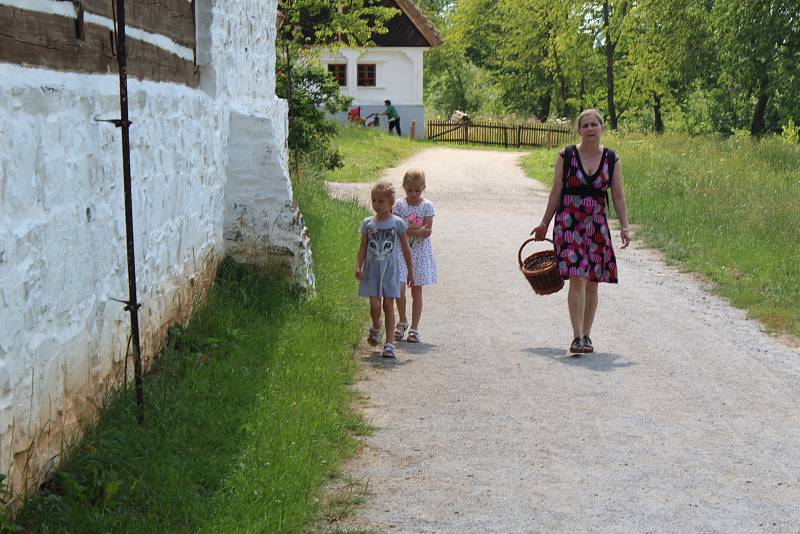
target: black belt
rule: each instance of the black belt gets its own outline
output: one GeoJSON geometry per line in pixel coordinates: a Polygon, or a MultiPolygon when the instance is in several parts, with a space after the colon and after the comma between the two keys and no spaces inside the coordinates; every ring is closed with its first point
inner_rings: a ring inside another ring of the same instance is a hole
{"type": "Polygon", "coordinates": [[[580,186],[572,186],[563,188],[562,195],[571,195],[588,196],[596,198],[600,198],[605,197],[607,200],[607,190],[599,190],[589,186],[584,185],[580,186]]]}

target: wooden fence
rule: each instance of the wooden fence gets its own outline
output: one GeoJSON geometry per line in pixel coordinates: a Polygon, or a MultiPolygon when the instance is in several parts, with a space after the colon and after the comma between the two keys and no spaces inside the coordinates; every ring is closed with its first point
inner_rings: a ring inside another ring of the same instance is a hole
{"type": "Polygon", "coordinates": [[[511,147],[545,147],[550,148],[563,145],[573,140],[575,133],[570,127],[563,127],[543,125],[528,126],[493,123],[483,123],[469,122],[453,123],[445,121],[428,121],[426,133],[428,140],[465,144],[478,144],[511,147]]]}

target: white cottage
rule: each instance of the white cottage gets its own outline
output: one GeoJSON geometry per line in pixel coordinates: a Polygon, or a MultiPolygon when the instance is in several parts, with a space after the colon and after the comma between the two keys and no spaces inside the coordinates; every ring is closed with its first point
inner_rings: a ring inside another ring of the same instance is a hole
{"type": "MultiPolygon", "coordinates": [[[[442,44],[442,40],[433,25],[411,0],[383,0],[383,5],[399,9],[400,13],[387,23],[388,33],[374,36],[375,47],[355,49],[342,47],[335,55],[326,50],[322,54],[322,62],[339,82],[342,92],[353,98],[352,107],[360,106],[362,118],[372,113],[384,111],[384,100],[390,100],[400,115],[403,135],[409,135],[412,120],[416,123],[416,135],[424,138],[423,65],[425,51],[442,44]]],[[[336,116],[339,121],[346,121],[346,115],[342,113],[336,116]]],[[[388,128],[388,121],[382,116],[382,128],[388,128]]]]}
{"type": "MultiPolygon", "coordinates": [[[[117,299],[128,299],[120,133],[108,120],[120,117],[112,1],[0,0],[0,468],[16,491],[34,486],[58,458],[60,447],[99,404],[105,390],[115,385],[128,357],[129,316],[117,299]]],[[[275,47],[277,0],[160,0],[156,2],[126,2],[133,204],[142,354],[146,364],[160,348],[171,323],[188,319],[194,304],[213,280],[219,258],[227,255],[244,262],[273,264],[302,285],[313,285],[308,238],[292,194],[287,155],[287,104],[275,95],[275,47]]]]}

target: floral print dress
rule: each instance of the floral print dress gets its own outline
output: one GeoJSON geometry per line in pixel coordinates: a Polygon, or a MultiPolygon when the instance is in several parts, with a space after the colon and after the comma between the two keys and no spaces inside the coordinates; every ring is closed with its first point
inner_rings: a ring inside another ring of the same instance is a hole
{"type": "MultiPolygon", "coordinates": [[[[591,176],[584,170],[577,150],[573,147],[564,182],[564,192],[556,214],[553,232],[553,239],[559,266],[559,272],[562,278],[581,277],[593,282],[617,283],[617,264],[612,244],[611,235],[607,220],[607,191],[611,183],[609,172],[609,159],[616,155],[604,147],[598,170],[591,176]]],[[[567,149],[562,149],[561,154],[562,158],[566,157],[567,149]]]]}

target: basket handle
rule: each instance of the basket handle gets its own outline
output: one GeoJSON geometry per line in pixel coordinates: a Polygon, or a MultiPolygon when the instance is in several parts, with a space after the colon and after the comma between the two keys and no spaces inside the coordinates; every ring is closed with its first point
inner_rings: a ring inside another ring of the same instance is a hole
{"type": "MultiPolygon", "coordinates": [[[[522,252],[526,245],[531,242],[536,241],[538,241],[534,238],[528,238],[520,247],[518,253],[518,262],[520,267],[521,267],[523,263],[522,256],[522,252]]],[[[553,241],[551,239],[545,238],[544,241],[548,241],[552,244],[554,245],[553,241]]]]}

